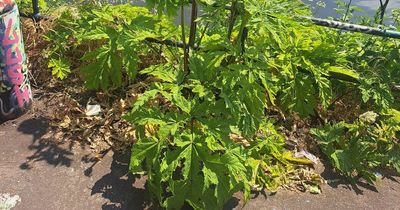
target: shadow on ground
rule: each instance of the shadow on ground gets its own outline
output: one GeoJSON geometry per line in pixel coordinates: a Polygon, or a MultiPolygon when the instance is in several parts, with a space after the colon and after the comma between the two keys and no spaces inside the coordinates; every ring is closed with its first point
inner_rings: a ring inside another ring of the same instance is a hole
{"type": "Polygon", "coordinates": [[[20,167],[21,169],[26,170],[31,169],[34,162],[45,161],[46,163],[55,167],[59,166],[63,166],[70,167],[71,165],[73,153],[72,152],[72,142],[70,145],[66,145],[61,142],[56,142],[44,136],[49,132],[50,127],[48,121],[44,118],[30,118],[20,123],[17,130],[23,134],[32,135],[32,141],[28,148],[30,150],[35,152],[33,154],[26,158],[26,162],[21,164],[20,167]]]}
{"type": "MultiPolygon", "coordinates": [[[[109,201],[109,202],[103,204],[102,209],[107,210],[126,210],[130,209],[134,210],[145,209],[161,209],[158,207],[153,205],[149,194],[144,185],[145,179],[140,179],[132,174],[128,172],[129,164],[129,154],[124,154],[119,152],[115,152],[112,158],[112,162],[109,173],[101,177],[93,186],[91,194],[101,194],[101,196],[109,201]]],[[[85,175],[91,176],[91,171],[85,171],[85,175]]],[[[87,170],[91,170],[90,168],[87,170]]]]}
{"type": "MultiPolygon", "coordinates": [[[[158,209],[161,208],[153,203],[145,186],[146,179],[142,178],[141,180],[128,172],[130,155],[130,152],[124,153],[108,150],[101,154],[101,158],[90,158],[90,156],[85,156],[80,160],[88,166],[85,171],[82,171],[80,179],[86,178],[91,180],[96,177],[95,181],[89,181],[92,187],[90,194],[101,196],[105,201],[101,200],[102,209],[107,210],[115,210],[158,209]],[[96,174],[92,175],[95,165],[103,158],[109,158],[107,164],[99,165],[100,171],[96,166],[96,174]],[[113,153],[112,157],[105,157],[109,153],[113,153]]],[[[31,118],[25,120],[18,124],[17,130],[23,134],[31,136],[32,140],[27,149],[32,151],[26,159],[26,162],[20,165],[20,169],[29,170],[34,162],[42,161],[51,166],[57,167],[58,166],[71,167],[74,155],[73,148],[73,141],[57,142],[50,138],[46,137],[51,130],[49,123],[45,118],[31,118]]],[[[368,194],[367,191],[378,192],[377,188],[363,181],[351,182],[334,172],[330,166],[325,163],[326,167],[322,174],[323,178],[327,180],[336,180],[329,182],[330,187],[346,189],[358,195],[368,194]]],[[[228,202],[224,209],[230,209],[241,208],[240,195],[228,202]]],[[[398,173],[391,173],[387,171],[382,171],[382,177],[396,181],[398,176],[398,173]]]]}
{"type": "MultiPolygon", "coordinates": [[[[112,158],[113,158],[109,173],[98,179],[93,187],[91,194],[101,194],[101,196],[109,201],[102,206],[102,210],[139,210],[141,209],[156,210],[163,209],[154,202],[153,202],[149,193],[145,186],[146,178],[140,178],[128,172],[129,167],[130,153],[125,153],[115,152],[112,158]]],[[[233,198],[225,205],[224,210],[237,209],[240,200],[237,198],[233,198]]],[[[85,176],[92,176],[92,169],[96,162],[92,162],[94,164],[85,171],[85,176]]],[[[181,210],[188,210],[193,209],[186,205],[181,210]]],[[[87,162],[90,160],[86,157],[81,161],[87,162]]]]}
{"type": "MultiPolygon", "coordinates": [[[[370,191],[374,192],[379,193],[378,189],[373,185],[367,182],[361,178],[359,178],[355,180],[351,180],[341,175],[335,171],[334,171],[332,166],[329,163],[325,162],[323,164],[325,165],[325,169],[321,174],[322,177],[326,180],[328,180],[328,185],[333,188],[344,188],[349,190],[352,191],[358,195],[364,195],[364,191],[370,191]]],[[[388,179],[398,183],[397,179],[393,178],[395,177],[399,177],[400,176],[397,172],[389,170],[381,169],[376,169],[376,172],[381,175],[383,179],[388,179]]]]}

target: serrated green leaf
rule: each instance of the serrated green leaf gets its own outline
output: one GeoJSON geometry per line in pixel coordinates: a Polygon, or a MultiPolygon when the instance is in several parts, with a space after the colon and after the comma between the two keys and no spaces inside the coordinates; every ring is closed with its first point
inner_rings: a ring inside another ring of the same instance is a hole
{"type": "Polygon", "coordinates": [[[143,173],[143,170],[141,166],[145,158],[150,158],[153,156],[158,154],[157,150],[159,145],[159,142],[158,142],[153,139],[149,138],[147,139],[143,139],[138,142],[133,146],[132,151],[131,159],[129,167],[129,170],[133,173],[143,173]]]}
{"type": "Polygon", "coordinates": [[[190,101],[189,101],[184,97],[183,97],[180,89],[178,88],[174,88],[172,91],[172,102],[177,106],[183,111],[188,114],[192,113],[191,112],[192,107],[190,101]]]}
{"type": "Polygon", "coordinates": [[[52,69],[52,75],[62,80],[66,78],[71,71],[70,68],[71,64],[66,60],[61,58],[59,59],[50,59],[49,64],[48,62],[48,67],[52,69]]]}

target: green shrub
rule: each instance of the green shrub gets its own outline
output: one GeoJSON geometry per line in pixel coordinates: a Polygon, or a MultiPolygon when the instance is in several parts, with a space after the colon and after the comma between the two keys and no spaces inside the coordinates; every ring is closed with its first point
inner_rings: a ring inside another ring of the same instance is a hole
{"type": "MultiPolygon", "coordinates": [[[[166,209],[180,209],[185,203],[196,209],[221,209],[235,192],[242,191],[247,202],[252,188],[265,187],[274,191],[285,182],[285,176],[297,165],[312,163],[305,159],[293,157],[292,153],[284,149],[284,138],[274,129],[274,125],[265,120],[265,111],[274,96],[273,90],[267,63],[261,59],[255,59],[254,45],[249,46],[249,51],[241,37],[245,35],[251,15],[242,4],[237,4],[237,10],[242,12],[236,21],[231,19],[232,31],[221,22],[216,21],[206,26],[211,15],[222,15],[226,12],[223,7],[205,6],[208,12],[202,17],[204,21],[199,21],[199,27],[206,31],[202,34],[191,31],[196,34],[197,43],[201,43],[201,49],[190,48],[188,55],[183,49],[174,52],[180,56],[167,58],[171,62],[151,66],[138,72],[154,81],[136,101],[131,113],[124,117],[136,126],[138,142],[133,146],[130,171],[137,174],[146,174],[148,179],[147,184],[149,190],[166,209]],[[185,70],[185,58],[189,64],[185,70]]],[[[250,6],[256,7],[259,1],[254,1],[250,6]]],[[[184,31],[182,36],[187,39],[184,31]]],[[[185,26],[183,20],[181,26],[185,26]]]]}
{"type": "Polygon", "coordinates": [[[321,148],[332,164],[340,173],[352,179],[361,177],[365,178],[368,182],[372,183],[376,181],[376,177],[374,173],[374,168],[389,166],[396,170],[400,173],[400,144],[399,140],[400,124],[400,112],[392,109],[379,115],[373,112],[367,112],[361,115],[357,121],[351,124],[343,122],[326,126],[322,128],[312,130],[312,134],[316,136],[320,142],[321,148]]]}
{"type": "MultiPolygon", "coordinates": [[[[147,0],[147,6],[158,12],[154,15],[146,9],[127,5],[99,7],[96,3],[78,8],[64,8],[47,38],[52,45],[48,53],[53,74],[62,79],[75,70],[81,73],[88,88],[106,92],[139,79],[146,82],[144,90],[125,119],[134,124],[137,134],[137,142],[132,148],[130,171],[136,174],[147,174],[147,187],[164,208],[179,209],[186,203],[196,209],[221,209],[234,192],[243,191],[247,201],[251,189],[266,188],[273,191],[290,181],[289,175],[311,161],[300,158],[294,158],[291,152],[284,149],[284,137],[275,130],[276,122],[266,115],[268,108],[275,107],[285,115],[298,115],[304,119],[321,118],[320,112],[328,112],[336,102],[351,94],[354,104],[364,110],[373,110],[382,114],[376,124],[363,121],[365,114],[354,124],[340,123],[311,131],[320,140],[322,150],[340,172],[349,177],[362,176],[372,183],[375,178],[371,170],[378,166],[390,166],[399,170],[399,144],[396,140],[399,119],[394,99],[398,96],[393,87],[400,82],[398,69],[400,52],[398,42],[383,38],[343,32],[315,26],[281,14],[309,15],[310,11],[298,0],[251,0],[195,1],[202,6],[203,14],[199,16],[194,15],[188,27],[182,15],[180,28],[170,21],[179,11],[183,14],[189,2],[173,0],[147,0]],[[159,60],[142,68],[138,64],[143,57],[157,55],[159,60]],[[225,4],[232,5],[231,10],[226,10],[225,4]],[[157,45],[148,40],[157,40],[157,45]]],[[[191,4],[193,15],[197,8],[191,4]]]]}
{"type": "Polygon", "coordinates": [[[216,54],[205,57],[193,57],[190,61],[191,72],[186,81],[182,81],[183,77],[182,72],[171,66],[165,65],[153,66],[140,72],[157,78],[160,82],[155,83],[138,99],[131,113],[125,118],[136,125],[138,141],[133,147],[130,168],[133,173],[146,174],[148,179],[148,189],[160,202],[163,207],[170,209],[180,209],[185,202],[197,209],[221,209],[234,193],[240,190],[244,190],[245,200],[249,197],[250,189],[263,186],[275,192],[284,182],[284,178],[288,172],[288,168],[296,168],[292,163],[311,164],[309,160],[295,158],[283,148],[284,138],[274,129],[274,125],[269,122],[262,122],[262,110],[263,104],[261,100],[262,90],[258,85],[249,83],[247,74],[243,71],[240,81],[232,81],[241,71],[240,66],[223,67],[216,63],[220,58],[216,54]],[[228,85],[232,89],[224,88],[223,82],[230,81],[228,85]],[[248,139],[239,135],[245,132],[249,133],[248,139]],[[231,93],[235,91],[244,92],[237,95],[231,93]],[[221,75],[215,75],[215,71],[220,71],[221,75]],[[223,72],[231,73],[231,77],[223,72]],[[220,97],[213,92],[219,92],[220,97]],[[237,137],[231,137],[235,132],[237,137]]]}
{"type": "Polygon", "coordinates": [[[61,79],[67,77],[71,71],[65,70],[72,67],[67,67],[68,63],[73,63],[76,65],[83,77],[87,88],[92,89],[101,89],[106,92],[110,87],[120,87],[125,83],[130,82],[135,80],[138,69],[139,55],[148,54],[150,49],[144,41],[147,38],[156,38],[163,39],[171,34],[175,30],[175,26],[163,16],[157,16],[153,15],[146,9],[142,7],[136,7],[125,5],[97,7],[93,5],[87,5],[79,8],[60,8],[58,12],[60,16],[54,24],[54,28],[46,35],[46,39],[50,41],[52,45],[48,53],[49,58],[53,61],[50,66],[53,70],[53,74],[61,79]],[[56,60],[60,62],[53,62],[56,60]]]}

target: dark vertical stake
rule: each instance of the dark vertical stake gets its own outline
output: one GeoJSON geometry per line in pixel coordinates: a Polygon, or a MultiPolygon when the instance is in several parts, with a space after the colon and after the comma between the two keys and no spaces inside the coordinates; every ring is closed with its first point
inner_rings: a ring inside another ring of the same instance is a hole
{"type": "Polygon", "coordinates": [[[33,15],[34,16],[38,15],[40,13],[39,9],[38,0],[32,0],[33,15]]]}
{"type": "Polygon", "coordinates": [[[197,27],[197,22],[196,22],[198,14],[198,7],[196,1],[197,0],[193,0],[192,3],[191,20],[189,40],[189,44],[190,48],[194,49],[196,35],[197,27]]]}

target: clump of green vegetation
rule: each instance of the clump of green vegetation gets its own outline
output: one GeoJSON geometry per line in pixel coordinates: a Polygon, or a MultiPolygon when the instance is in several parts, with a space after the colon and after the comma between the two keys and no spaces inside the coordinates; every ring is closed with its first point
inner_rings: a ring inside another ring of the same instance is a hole
{"type": "MultiPolygon", "coordinates": [[[[144,8],[125,5],[118,6],[91,4],[79,7],[60,8],[51,31],[45,36],[51,45],[48,51],[49,65],[54,75],[63,80],[73,73],[80,74],[88,89],[107,92],[118,88],[124,90],[132,83],[145,81],[143,89],[125,119],[135,126],[138,141],[133,145],[130,169],[131,173],[147,175],[147,187],[152,194],[166,209],[179,209],[186,204],[196,209],[221,209],[235,192],[242,191],[247,201],[251,191],[266,188],[273,191],[290,182],[291,174],[312,162],[306,159],[293,157],[292,151],[285,149],[285,137],[276,130],[280,122],[267,114],[271,107],[285,116],[298,116],[311,122],[307,125],[314,128],[311,133],[319,140],[322,150],[340,173],[352,178],[362,176],[372,183],[376,178],[372,170],[379,166],[396,168],[399,172],[399,146],[398,137],[399,125],[397,84],[400,84],[399,66],[400,48],[397,40],[343,32],[315,26],[287,15],[310,15],[310,10],[298,0],[254,0],[190,1],[148,0],[147,5],[155,14],[144,8]],[[332,113],[339,102],[343,104],[351,104],[350,109],[358,107],[359,112],[373,110],[355,120],[345,115],[334,118],[332,113]],[[187,6],[191,7],[191,18],[187,26],[183,13],[187,6]],[[173,25],[172,19],[180,14],[180,26],[173,25]],[[198,6],[202,7],[203,15],[197,16],[198,6]],[[148,57],[158,58],[150,62],[143,62],[148,57]]],[[[343,21],[349,18],[348,10],[344,10],[343,21]]],[[[375,22],[363,20],[365,24],[375,26],[375,22]]]]}
{"type": "Polygon", "coordinates": [[[322,128],[312,130],[312,134],[316,136],[320,141],[321,148],[324,153],[329,159],[335,168],[336,168],[344,175],[350,178],[363,177],[370,183],[374,183],[377,179],[373,170],[379,167],[390,167],[396,170],[400,173],[400,144],[399,140],[400,124],[400,112],[396,110],[388,110],[380,115],[373,112],[367,112],[361,115],[355,123],[348,123],[342,122],[331,125],[327,125],[322,128]]]}
{"type": "Polygon", "coordinates": [[[110,87],[120,87],[124,84],[134,81],[138,70],[139,56],[152,53],[151,48],[144,42],[146,38],[151,38],[164,39],[174,34],[176,28],[166,17],[153,15],[145,8],[125,5],[99,7],[92,5],[87,5],[86,7],[74,8],[64,8],[53,29],[45,38],[53,44],[48,52],[50,60],[49,67],[53,69],[53,74],[62,79],[66,78],[70,72],[70,63],[77,65],[84,79],[87,88],[92,89],[101,89],[106,92],[110,87]]]}

